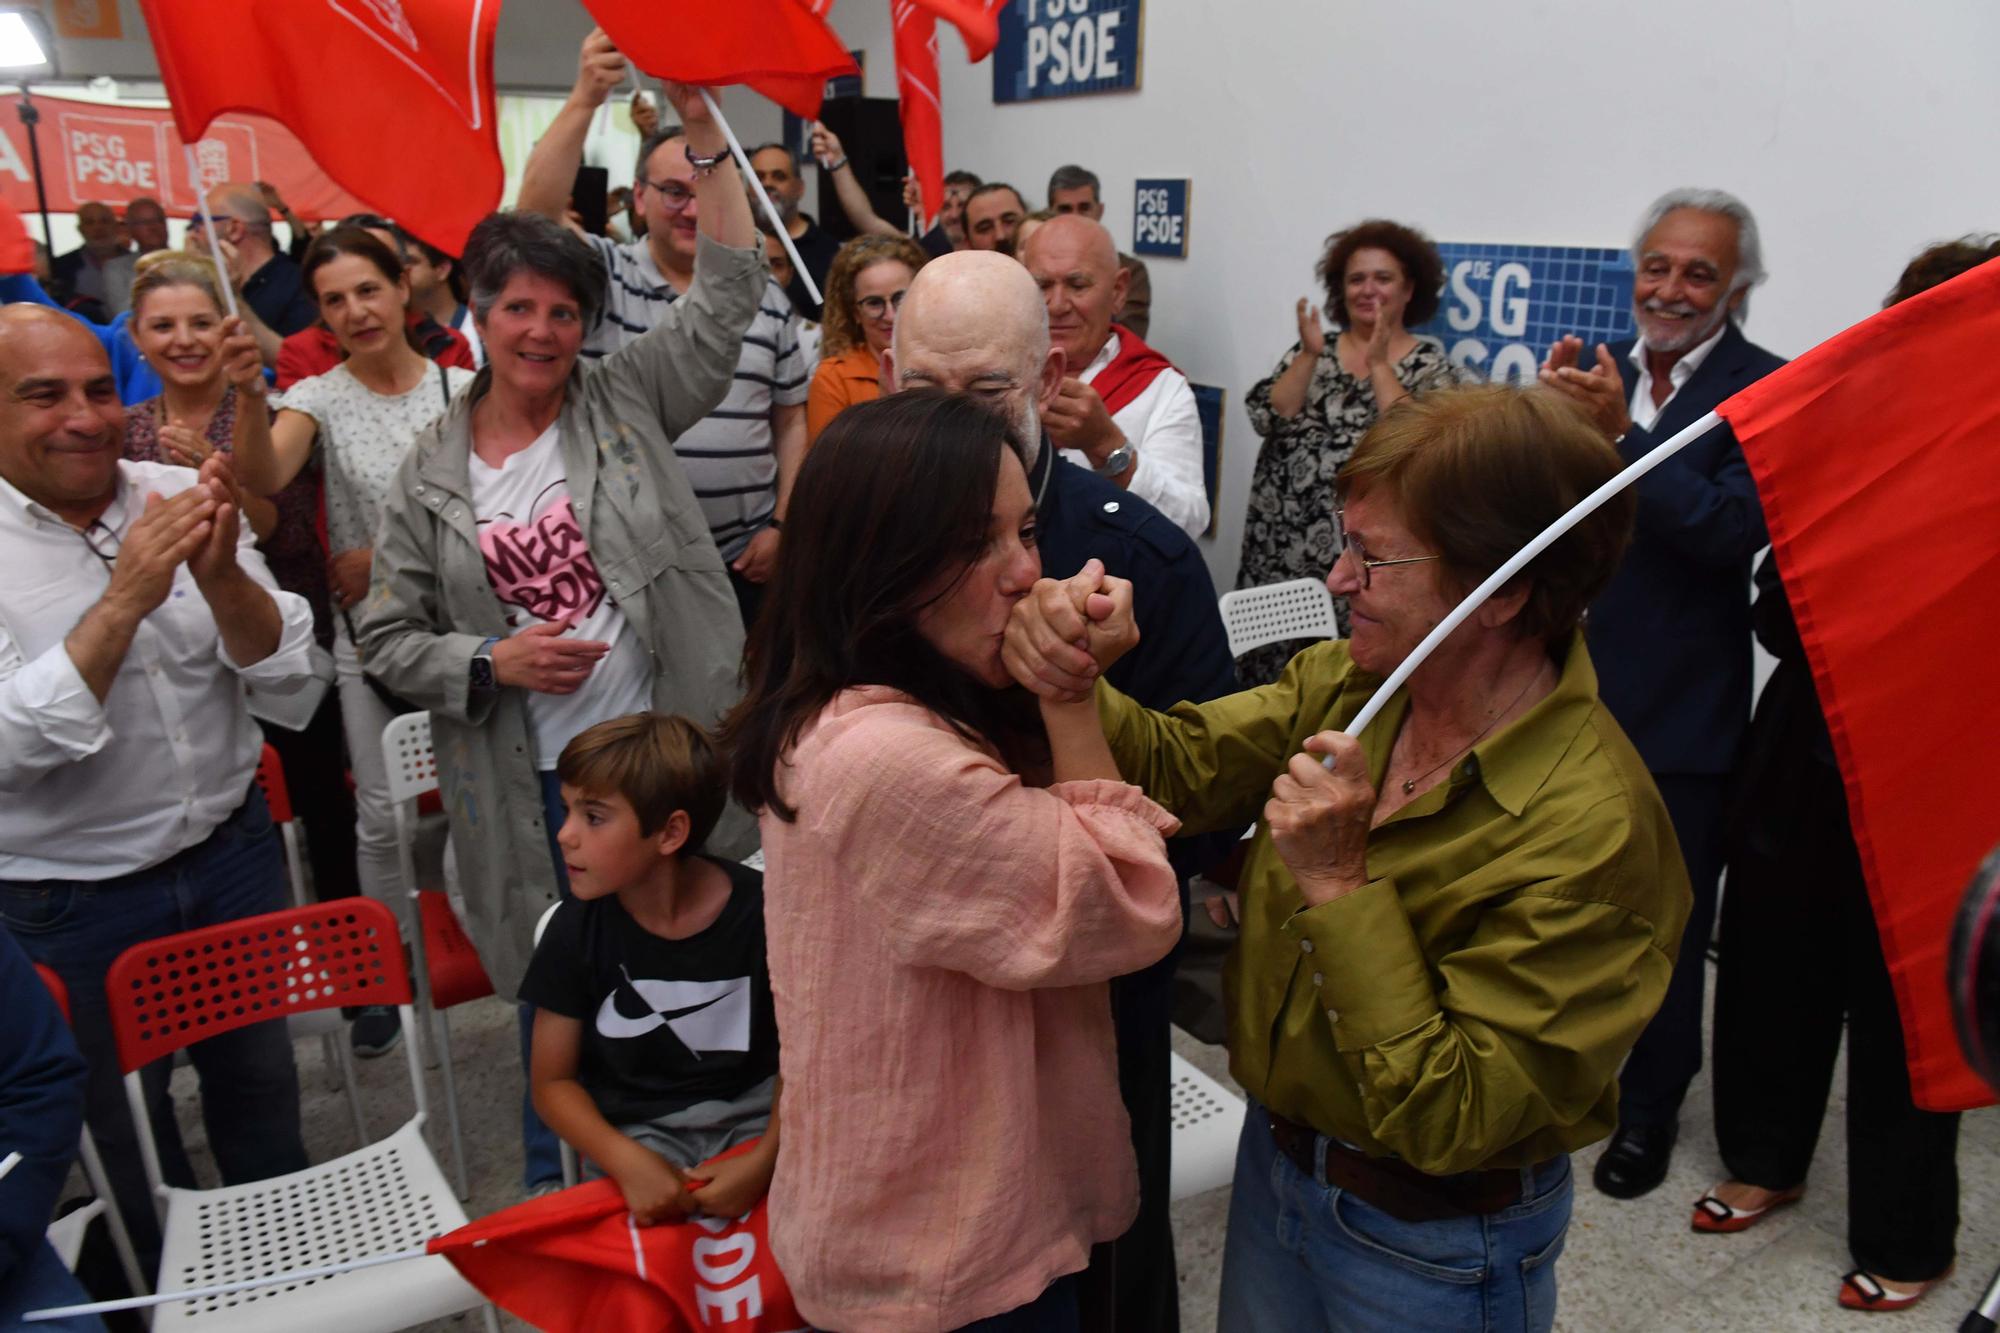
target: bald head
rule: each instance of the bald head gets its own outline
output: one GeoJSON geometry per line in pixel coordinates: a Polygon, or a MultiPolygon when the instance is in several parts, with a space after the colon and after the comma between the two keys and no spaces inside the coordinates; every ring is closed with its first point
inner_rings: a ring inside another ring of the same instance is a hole
{"type": "Polygon", "coordinates": [[[0,476],[31,499],[67,518],[81,512],[93,518],[115,489],[116,465],[122,446],[124,415],[106,352],[94,333],[69,315],[40,305],[10,304],[0,308],[0,476]]]}
{"type": "Polygon", "coordinates": [[[1075,213],[1054,217],[1035,230],[1021,258],[1045,304],[1050,338],[1064,353],[1072,374],[1087,367],[1103,348],[1124,302],[1130,276],[1119,265],[1117,250],[1108,231],[1096,220],[1075,213]]]}
{"type": "Polygon", "coordinates": [[[1032,279],[1020,264],[996,252],[965,250],[933,259],[916,274],[901,308],[888,361],[896,388],[933,387],[974,393],[995,401],[1019,427],[1032,454],[1040,440],[1038,405],[1053,395],[1061,380],[1062,359],[1050,346],[1045,309],[1032,279]]]}

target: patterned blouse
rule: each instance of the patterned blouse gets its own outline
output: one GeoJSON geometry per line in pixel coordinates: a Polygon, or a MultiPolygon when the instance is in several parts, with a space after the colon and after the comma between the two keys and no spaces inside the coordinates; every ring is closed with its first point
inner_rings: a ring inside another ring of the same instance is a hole
{"type": "MultiPolygon", "coordinates": [[[[1287,419],[1271,407],[1272,386],[1302,351],[1295,341],[1272,373],[1250,390],[1245,405],[1251,424],[1263,440],[1254,469],[1236,587],[1247,588],[1305,578],[1325,578],[1334,563],[1333,480],[1376,417],[1375,391],[1369,378],[1352,376],[1341,364],[1330,336],[1316,366],[1300,413],[1287,419]]],[[[1473,376],[1450,363],[1441,342],[1419,335],[1414,347],[1394,365],[1397,380],[1412,394],[1472,381],[1473,376]]],[[[1238,675],[1245,688],[1272,683],[1302,643],[1286,643],[1255,649],[1238,660],[1238,675]]],[[[1348,633],[1346,602],[1335,599],[1341,638],[1348,633]]]]}
{"type": "MultiPolygon", "coordinates": [[[[274,497],[279,519],[272,534],[257,544],[280,587],[305,597],[313,609],[316,635],[323,648],[331,645],[330,583],[318,526],[321,497],[321,466],[316,456],[300,474],[274,497]]],[[[162,453],[159,432],[167,417],[162,395],[128,405],[124,456],[133,461],[174,462],[162,453]]],[[[234,385],[228,385],[203,435],[208,444],[219,453],[230,454],[240,398],[234,385]]]]}

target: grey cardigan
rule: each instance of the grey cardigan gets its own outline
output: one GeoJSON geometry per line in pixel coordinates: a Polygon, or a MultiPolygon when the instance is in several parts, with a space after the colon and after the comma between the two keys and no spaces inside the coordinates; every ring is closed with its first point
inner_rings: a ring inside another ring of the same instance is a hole
{"type": "MultiPolygon", "coordinates": [[[[366,669],[398,695],[430,711],[441,783],[473,941],[498,993],[513,997],[531,956],[533,924],[557,893],[523,690],[510,688],[474,695],[470,688],[470,661],[486,639],[510,633],[478,545],[469,478],[472,408],[492,384],[487,368],[414,443],[387,497],[374,552],[372,580],[358,632],[366,669]]],[[[577,519],[606,586],[654,662],[653,707],[712,724],[739,698],[743,634],[734,593],[671,441],[724,399],[767,278],[759,251],[725,246],[701,237],[694,283],[646,335],[595,364],[578,360],[559,419],[560,442],[577,519]]],[[[732,805],[707,844],[721,856],[745,855],[755,844],[755,823],[732,805]]]]}

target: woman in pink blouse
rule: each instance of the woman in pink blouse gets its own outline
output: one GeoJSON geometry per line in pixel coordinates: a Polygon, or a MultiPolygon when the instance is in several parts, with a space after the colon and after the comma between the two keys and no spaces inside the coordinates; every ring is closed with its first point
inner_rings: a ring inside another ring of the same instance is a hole
{"type": "MultiPolygon", "coordinates": [[[[1177,822],[1118,776],[1091,705],[1048,705],[1013,687],[999,654],[1010,610],[1039,579],[1034,498],[1010,427],[974,398],[916,391],[850,408],[818,440],[798,479],[777,572],[749,645],[749,693],[726,724],[736,796],[762,813],[770,967],[783,1046],[788,1121],[770,1196],[771,1244],[806,1318],[839,1333],[1077,1329],[1077,1281],[1093,1244],[1121,1235],[1137,1212],[1136,1170],[1119,1089],[1106,981],[1162,958],[1180,933],[1177,887],[1162,842],[1177,822]]],[[[1136,642],[1128,585],[1114,580],[1110,622],[1090,648],[1103,667],[1136,642]]]]}

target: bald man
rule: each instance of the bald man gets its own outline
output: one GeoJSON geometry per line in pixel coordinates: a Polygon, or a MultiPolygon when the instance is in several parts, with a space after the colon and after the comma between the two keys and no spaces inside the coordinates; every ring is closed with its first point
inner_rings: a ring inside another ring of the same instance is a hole
{"type": "MultiPolygon", "coordinates": [[[[1038,544],[1044,577],[1064,579],[1095,556],[1112,575],[1132,581],[1140,644],[1106,673],[1106,680],[1149,707],[1164,709],[1184,700],[1204,701],[1236,690],[1234,669],[1207,568],[1188,535],[1138,495],[1065,459],[1047,439],[1042,427],[1061,396],[1067,358],[1051,341],[1047,306],[1024,266],[998,253],[965,250],[934,259],[920,271],[905,296],[883,372],[895,388],[934,387],[977,394],[1012,421],[1029,452],[1029,485],[1037,498],[1038,544]]],[[[1121,1089],[1132,1125],[1141,1189],[1140,1213],[1128,1235],[1096,1254],[1084,1288],[1085,1328],[1170,1333],[1178,1327],[1178,1295],[1168,1211],[1171,1123],[1169,1022],[1175,954],[1112,985],[1121,1089]]],[[[1169,842],[1169,854],[1185,888],[1188,879],[1223,860],[1241,829],[1169,842]]]]}
{"type": "MultiPolygon", "coordinates": [[[[303,598],[278,590],[238,514],[239,494],[220,456],[194,470],[122,459],[124,413],[102,345],[75,319],[40,306],[0,307],[0,567],[34,574],[0,581],[0,914],[30,955],[64,978],[77,1040],[91,1066],[86,1111],[128,1223],[142,1249],[160,1244],[114,1052],[104,984],[107,967],[129,945],[183,930],[278,909],[286,904],[282,855],[255,779],[263,739],[246,705],[246,688],[274,696],[296,695],[312,681],[312,615],[303,598]]],[[[247,1028],[192,1047],[211,1142],[226,1184],[304,1169],[298,1087],[289,1038],[280,1022],[247,1028]]],[[[145,1073],[167,1183],[195,1184],[169,1105],[166,1061],[145,1073]]],[[[241,334],[224,342],[225,360],[245,350],[241,334]]]]}
{"type": "MultiPolygon", "coordinates": [[[[269,207],[256,184],[235,182],[218,185],[209,192],[208,203],[221,239],[234,249],[230,259],[231,277],[249,308],[280,340],[314,324],[319,314],[305,287],[299,265],[276,247],[269,207]]],[[[199,213],[191,221],[185,242],[188,249],[207,254],[207,240],[199,213]]],[[[275,358],[275,344],[268,350],[267,361],[275,358]]]]}
{"type": "Polygon", "coordinates": [[[89,202],[77,206],[76,219],[83,243],[80,247],[55,258],[51,266],[52,283],[60,297],[91,303],[75,307],[81,312],[104,323],[129,308],[131,283],[136,256],[122,235],[116,212],[107,203],[89,202]]]}
{"type": "Polygon", "coordinates": [[[1100,222],[1073,212],[1052,218],[1034,230],[1020,256],[1038,287],[1046,305],[1050,338],[1065,355],[1066,374],[1042,424],[1070,459],[1148,501],[1191,536],[1208,528],[1210,509],[1204,479],[1201,427],[1195,400],[1186,376],[1114,318],[1125,300],[1130,274],[1120,266],[1114,241],[1100,222]]]}

